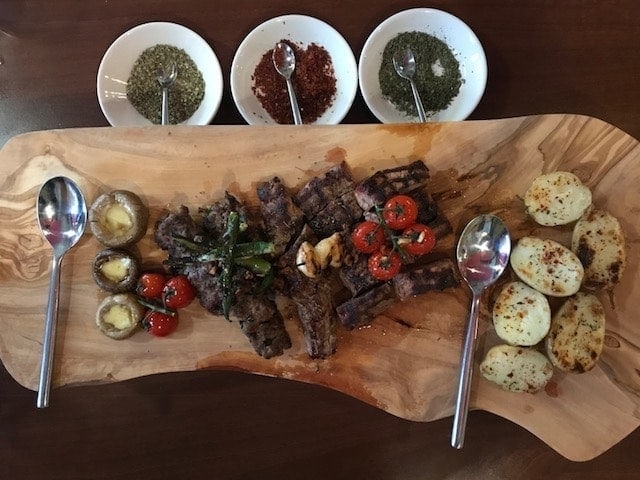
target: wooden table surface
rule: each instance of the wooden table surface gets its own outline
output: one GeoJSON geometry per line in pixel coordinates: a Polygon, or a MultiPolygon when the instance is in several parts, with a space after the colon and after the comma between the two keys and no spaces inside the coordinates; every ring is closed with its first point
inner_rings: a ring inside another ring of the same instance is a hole
{"type": "MultiPolygon", "coordinates": [[[[2,367],[0,371],[0,479],[290,478],[461,479],[553,478],[636,479],[640,470],[640,431],[636,431],[606,452],[590,462],[576,463],[566,460],[527,431],[495,415],[479,411],[471,412],[465,448],[460,452],[449,447],[451,418],[428,423],[416,423],[400,419],[339,393],[311,385],[227,371],[206,371],[157,375],[114,384],[72,387],[54,390],[49,409],[36,410],[34,393],[19,386],[2,367]]],[[[95,89],[97,65],[114,38],[135,25],[151,21],[174,21],[195,30],[211,44],[220,60],[227,83],[232,56],[245,35],[260,22],[282,14],[305,13],[327,21],[345,36],[357,58],[368,35],[382,20],[402,9],[420,6],[440,8],[460,17],[474,30],[485,48],[489,66],[488,90],[470,119],[487,119],[543,113],[579,113],[601,118],[640,139],[640,54],[637,47],[640,36],[640,3],[635,0],[568,0],[559,4],[553,1],[453,0],[424,3],[401,0],[294,2],[288,0],[216,2],[200,0],[83,0],[4,0],[0,6],[0,146],[14,135],[34,130],[107,125],[98,105],[95,89]]],[[[222,105],[212,124],[243,124],[226,84],[222,105]]],[[[358,96],[344,123],[375,123],[362,98],[358,96]]]]}

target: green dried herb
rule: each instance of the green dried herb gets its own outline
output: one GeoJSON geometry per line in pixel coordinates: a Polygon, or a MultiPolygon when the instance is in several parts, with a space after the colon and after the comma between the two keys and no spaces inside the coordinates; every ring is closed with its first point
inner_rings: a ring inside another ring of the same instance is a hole
{"type": "Polygon", "coordinates": [[[144,50],[133,65],[127,84],[126,92],[129,100],[139,113],[156,125],[161,123],[162,92],[156,77],[158,66],[163,65],[168,65],[172,62],[176,64],[178,73],[177,79],[170,89],[169,94],[169,124],[177,124],[185,121],[193,115],[204,98],[205,84],[202,74],[188,54],[182,49],[169,45],[159,44],[144,50]]]}
{"type": "Polygon", "coordinates": [[[431,113],[446,109],[459,92],[463,80],[460,72],[459,63],[445,42],[433,36],[423,32],[412,31],[400,33],[388,42],[383,52],[381,66],[379,72],[379,82],[382,95],[394,104],[398,110],[411,116],[417,116],[417,111],[409,82],[401,78],[396,72],[393,65],[393,56],[396,51],[404,51],[407,47],[413,51],[416,61],[416,71],[413,78],[419,91],[426,113],[431,113]]]}

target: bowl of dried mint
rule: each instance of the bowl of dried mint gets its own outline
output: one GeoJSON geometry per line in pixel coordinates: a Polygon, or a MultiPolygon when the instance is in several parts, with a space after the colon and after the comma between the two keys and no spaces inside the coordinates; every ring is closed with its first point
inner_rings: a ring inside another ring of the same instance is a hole
{"type": "Polygon", "coordinates": [[[176,64],[178,74],[169,94],[169,124],[205,125],[211,122],[220,105],[223,89],[222,71],[217,57],[205,40],[194,32],[180,25],[166,22],[152,22],[135,27],[118,37],[105,53],[98,70],[97,87],[98,98],[102,111],[112,126],[131,126],[160,124],[161,118],[162,92],[156,77],[157,70],[160,65],[176,64]]]}
{"type": "Polygon", "coordinates": [[[392,59],[395,52],[411,48],[416,60],[416,70],[414,79],[429,121],[457,121],[466,119],[475,109],[485,90],[487,78],[487,63],[483,48],[478,39],[468,26],[455,16],[439,10],[426,8],[416,8],[397,13],[380,24],[369,36],[362,50],[359,65],[359,82],[363,98],[374,115],[383,123],[402,123],[419,121],[410,84],[399,76],[395,70],[392,59]]]}

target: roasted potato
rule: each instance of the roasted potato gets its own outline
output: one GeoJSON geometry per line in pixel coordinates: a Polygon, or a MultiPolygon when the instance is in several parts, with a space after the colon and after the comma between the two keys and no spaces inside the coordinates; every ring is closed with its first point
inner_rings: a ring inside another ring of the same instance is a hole
{"type": "Polygon", "coordinates": [[[552,240],[526,236],[521,238],[511,252],[510,263],[517,276],[524,282],[545,295],[560,297],[571,296],[579,290],[584,276],[584,269],[578,257],[570,250],[559,243],[552,240]]]}
{"type": "Polygon", "coordinates": [[[536,177],[524,196],[524,202],[527,213],[539,224],[547,226],[564,225],[578,219],[591,204],[592,200],[591,190],[582,183],[578,177],[569,172],[557,171],[536,177]]]}
{"type": "Polygon", "coordinates": [[[496,332],[499,337],[510,345],[531,346],[536,344],[545,338],[549,330],[551,318],[550,306],[546,297],[540,292],[521,282],[513,282],[506,285],[497,297],[493,307],[493,321],[496,332]]]}
{"type": "Polygon", "coordinates": [[[487,353],[480,365],[480,373],[488,380],[511,392],[533,393],[543,388],[553,376],[553,368],[546,356],[535,349],[502,344],[492,347],[487,353]]]}
{"type": "Polygon", "coordinates": [[[551,327],[545,342],[546,352],[553,365],[566,372],[582,373],[592,369],[600,356],[603,347],[605,334],[605,318],[603,306],[595,296],[589,293],[579,292],[575,296],[569,297],[552,318],[551,327]]]}
{"type": "Polygon", "coordinates": [[[626,247],[624,234],[618,220],[606,211],[595,208],[591,208],[580,218],[574,227],[572,241],[572,250],[580,260],[585,270],[583,285],[586,289],[595,290],[610,289],[618,283],[626,265],[626,247]]]}

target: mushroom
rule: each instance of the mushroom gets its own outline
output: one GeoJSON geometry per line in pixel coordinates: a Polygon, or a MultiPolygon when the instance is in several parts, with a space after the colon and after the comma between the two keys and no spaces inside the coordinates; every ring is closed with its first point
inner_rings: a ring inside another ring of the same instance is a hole
{"type": "Polygon", "coordinates": [[[134,290],[136,286],[141,269],[139,260],[131,253],[122,249],[106,249],[99,252],[94,259],[92,269],[92,274],[95,281],[98,286],[107,291],[113,293],[120,293],[134,290]]]}
{"type": "Polygon", "coordinates": [[[133,334],[143,318],[145,313],[145,307],[138,302],[136,296],[132,293],[117,293],[107,297],[99,304],[96,316],[96,323],[101,332],[110,338],[118,340],[126,338],[133,334]]]}
{"type": "Polygon", "coordinates": [[[108,247],[122,247],[136,242],[144,236],[147,229],[149,213],[147,208],[135,193],[125,190],[116,190],[101,195],[94,201],[89,210],[89,226],[94,236],[103,244],[108,247]]]}

